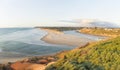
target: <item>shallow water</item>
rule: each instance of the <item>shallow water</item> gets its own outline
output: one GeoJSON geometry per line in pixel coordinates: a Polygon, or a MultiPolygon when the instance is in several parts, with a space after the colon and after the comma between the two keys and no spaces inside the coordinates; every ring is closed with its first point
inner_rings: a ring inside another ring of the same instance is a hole
{"type": "MultiPolygon", "coordinates": [[[[19,58],[33,56],[38,56],[47,55],[62,51],[63,50],[69,50],[75,48],[75,46],[60,45],[52,44],[47,43],[41,40],[41,38],[45,36],[47,33],[48,32],[39,29],[31,28],[0,28],[0,62],[2,62],[2,59],[6,59],[19,58]]],[[[82,37],[86,37],[91,39],[95,39],[100,37],[89,36],[84,34],[77,33],[74,31],[65,31],[67,32],[63,32],[67,34],[72,34],[82,37]]]]}
{"type": "Polygon", "coordinates": [[[0,34],[1,32],[0,37],[0,57],[1,59],[5,58],[9,58],[13,57],[17,58],[19,54],[19,57],[35,56],[42,55],[46,55],[51,54],[64,50],[69,50],[75,48],[71,46],[71,47],[66,46],[68,45],[61,45],[49,44],[41,40],[41,38],[45,36],[48,33],[44,31],[39,29],[29,28],[10,28],[12,29],[6,28],[8,29],[3,30],[5,29],[0,29],[0,34]]]}

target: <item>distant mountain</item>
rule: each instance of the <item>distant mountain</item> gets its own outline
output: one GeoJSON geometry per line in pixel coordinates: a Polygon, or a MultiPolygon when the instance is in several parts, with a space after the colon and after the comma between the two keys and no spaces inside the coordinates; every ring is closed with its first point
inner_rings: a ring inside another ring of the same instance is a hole
{"type": "Polygon", "coordinates": [[[77,26],[79,24],[80,27],[97,27],[110,28],[120,28],[120,25],[118,25],[114,23],[103,21],[98,20],[94,19],[81,19],[83,20],[79,19],[81,20],[63,20],[60,22],[65,22],[74,23],[78,23],[77,26]]]}

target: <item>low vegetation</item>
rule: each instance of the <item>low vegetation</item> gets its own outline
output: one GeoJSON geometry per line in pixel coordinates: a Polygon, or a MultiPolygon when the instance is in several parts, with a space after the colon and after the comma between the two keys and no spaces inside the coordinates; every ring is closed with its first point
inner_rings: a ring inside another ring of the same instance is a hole
{"type": "Polygon", "coordinates": [[[84,48],[79,49],[75,49],[70,51],[65,54],[63,58],[61,58],[55,63],[47,67],[46,70],[120,70],[120,37],[118,37],[116,38],[102,42],[96,43],[97,44],[92,44],[84,48]]]}

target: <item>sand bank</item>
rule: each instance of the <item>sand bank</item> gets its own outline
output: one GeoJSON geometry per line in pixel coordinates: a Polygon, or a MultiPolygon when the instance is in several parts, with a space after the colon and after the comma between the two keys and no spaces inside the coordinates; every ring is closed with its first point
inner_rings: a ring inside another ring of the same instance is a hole
{"type": "Polygon", "coordinates": [[[62,32],[54,30],[48,29],[42,29],[48,32],[49,33],[40,40],[42,40],[48,43],[55,44],[65,45],[74,46],[82,46],[88,43],[89,42],[93,41],[92,40],[78,36],[75,35],[65,34],[62,32]]]}

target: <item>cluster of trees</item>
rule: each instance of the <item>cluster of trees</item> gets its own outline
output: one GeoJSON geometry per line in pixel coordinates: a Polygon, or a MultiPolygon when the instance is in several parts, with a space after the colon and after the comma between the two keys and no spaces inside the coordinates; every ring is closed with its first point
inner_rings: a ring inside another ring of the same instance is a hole
{"type": "Polygon", "coordinates": [[[59,59],[56,63],[46,68],[46,70],[120,70],[120,37],[116,37],[118,38],[114,38],[114,39],[103,42],[100,42],[94,45],[91,45],[87,47],[82,49],[74,50],[71,51],[66,53],[64,57],[64,58],[59,59]]]}

